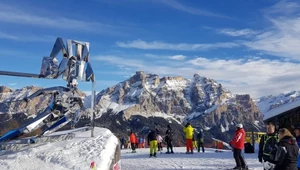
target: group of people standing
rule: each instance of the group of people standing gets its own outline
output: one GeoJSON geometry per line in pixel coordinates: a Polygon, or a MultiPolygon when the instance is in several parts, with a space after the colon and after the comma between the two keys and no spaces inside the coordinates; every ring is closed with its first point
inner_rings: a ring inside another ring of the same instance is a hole
{"type": "MultiPolygon", "coordinates": [[[[161,135],[157,133],[159,133],[160,132],[156,129],[152,129],[148,135],[148,144],[150,147],[150,157],[156,157],[157,149],[159,150],[157,151],[162,151],[162,143],[163,139],[161,135]]],[[[167,150],[166,154],[173,154],[173,146],[172,142],[173,138],[173,132],[170,125],[168,125],[167,128],[165,135],[165,141],[167,144],[167,150]]]]}
{"type": "Polygon", "coordinates": [[[119,138],[121,145],[120,144],[121,149],[132,149],[133,154],[135,151],[136,153],[136,148],[145,148],[146,143],[146,139],[142,137],[138,137],[134,132],[131,132],[127,140],[125,137],[121,137],[119,138]]]}
{"type": "Polygon", "coordinates": [[[300,159],[298,155],[300,143],[300,124],[296,124],[293,128],[296,138],[294,137],[288,129],[282,128],[276,131],[276,125],[272,122],[267,122],[266,129],[267,133],[261,137],[259,145],[259,151],[258,156],[259,162],[263,163],[264,169],[265,170],[300,170],[300,159]]]}
{"type": "Polygon", "coordinates": [[[167,148],[166,154],[172,154],[174,153],[173,148],[173,143],[172,145],[173,137],[173,132],[170,125],[168,125],[164,137],[161,134],[157,129],[151,129],[147,136],[147,140],[146,138],[138,137],[137,136],[132,130],[130,133],[129,138],[127,141],[124,137],[120,137],[121,147],[121,149],[125,149],[125,148],[129,149],[131,148],[132,149],[132,153],[136,153],[136,149],[139,148],[145,148],[146,146],[146,141],[150,149],[150,157],[154,156],[155,158],[156,156],[157,151],[162,151],[163,149],[163,142],[167,143],[166,144],[166,148],[167,148]]]}
{"type": "MultiPolygon", "coordinates": [[[[298,155],[300,143],[300,124],[296,124],[293,128],[296,138],[294,137],[288,129],[282,128],[277,131],[274,123],[268,122],[266,125],[266,129],[267,133],[261,137],[259,145],[258,160],[259,162],[263,163],[264,170],[300,170],[300,158],[298,155]]],[[[162,151],[162,142],[165,141],[167,145],[167,150],[166,154],[170,154],[174,153],[172,141],[173,141],[173,130],[169,124],[165,133],[164,138],[162,137],[157,129],[151,129],[147,137],[147,141],[150,148],[150,157],[156,157],[157,151],[162,151]]],[[[249,170],[245,160],[242,155],[242,151],[244,148],[246,134],[242,124],[237,124],[235,134],[233,138],[229,143],[233,150],[233,156],[237,166],[232,169],[243,170],[249,170]]],[[[203,152],[205,152],[203,144],[204,144],[204,134],[201,128],[197,135],[194,129],[190,123],[187,123],[183,130],[186,140],[186,154],[193,154],[194,150],[193,141],[197,141],[197,147],[199,153],[201,147],[203,152]]],[[[130,137],[132,152],[136,152],[135,150],[136,146],[135,144],[137,140],[134,133],[132,131],[130,137]]],[[[143,142],[145,147],[146,141],[144,137],[143,142]]]]}
{"type": "Polygon", "coordinates": [[[183,130],[184,134],[185,134],[186,142],[186,154],[191,154],[195,153],[193,152],[195,144],[193,146],[193,143],[196,143],[196,147],[198,150],[199,153],[200,151],[200,147],[202,148],[202,152],[205,152],[204,145],[204,138],[203,129],[200,129],[200,132],[197,134],[196,134],[194,129],[190,123],[187,123],[183,130]]]}
{"type": "MultiPolygon", "coordinates": [[[[287,128],[282,128],[276,131],[276,127],[274,123],[268,122],[266,125],[267,133],[261,137],[260,141],[259,146],[258,158],[259,162],[263,163],[264,170],[300,170],[300,159],[298,155],[300,143],[300,124],[294,125],[294,131],[296,135],[296,139],[287,128]]],[[[245,137],[245,132],[242,124],[236,124],[236,132],[234,137],[230,144],[233,148],[233,155],[237,166],[232,169],[243,170],[247,170],[248,168],[244,159],[241,154],[244,147],[245,137]]]]}

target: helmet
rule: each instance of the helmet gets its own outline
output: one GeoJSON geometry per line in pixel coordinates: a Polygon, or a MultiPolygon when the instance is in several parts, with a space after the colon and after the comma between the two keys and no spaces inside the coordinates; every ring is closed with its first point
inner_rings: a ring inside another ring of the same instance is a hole
{"type": "Polygon", "coordinates": [[[243,128],[243,125],[241,124],[236,124],[236,127],[239,128],[243,128]]]}

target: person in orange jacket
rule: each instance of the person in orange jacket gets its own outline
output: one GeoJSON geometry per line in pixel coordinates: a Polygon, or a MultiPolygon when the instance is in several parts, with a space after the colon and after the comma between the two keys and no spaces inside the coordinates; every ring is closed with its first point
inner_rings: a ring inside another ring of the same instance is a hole
{"type": "Polygon", "coordinates": [[[186,146],[187,152],[185,153],[189,154],[189,153],[193,154],[193,143],[192,138],[193,140],[194,128],[189,124],[191,123],[187,123],[187,124],[184,128],[184,130],[183,130],[186,136],[186,146]]]}
{"type": "Polygon", "coordinates": [[[135,147],[136,143],[135,145],[136,141],[136,137],[134,133],[132,131],[130,134],[130,140],[132,151],[132,153],[136,153],[135,147]]]}

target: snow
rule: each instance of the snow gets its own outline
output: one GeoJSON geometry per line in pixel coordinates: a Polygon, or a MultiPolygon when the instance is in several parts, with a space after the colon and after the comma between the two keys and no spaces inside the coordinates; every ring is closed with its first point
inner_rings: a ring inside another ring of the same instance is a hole
{"type": "MultiPolygon", "coordinates": [[[[122,170],[142,169],[143,170],[176,170],[180,169],[185,170],[207,170],[226,169],[235,167],[235,163],[232,152],[228,150],[220,153],[216,153],[215,149],[209,148],[205,148],[205,153],[182,154],[186,152],[184,147],[175,147],[174,150],[175,154],[161,154],[158,152],[157,158],[149,158],[149,148],[137,149],[137,153],[130,153],[130,150],[121,150],[121,166],[122,170]]],[[[252,154],[244,154],[245,159],[248,165],[251,170],[259,170],[263,169],[263,165],[258,162],[257,153],[252,154]]],[[[165,149],[164,147],[164,152],[166,152],[165,149]]]]}
{"type": "Polygon", "coordinates": [[[222,133],[226,132],[226,130],[221,123],[220,128],[221,128],[221,132],[224,132],[222,133]]]}
{"type": "Polygon", "coordinates": [[[190,120],[199,116],[203,114],[208,114],[214,111],[218,108],[224,104],[228,101],[230,100],[228,99],[223,99],[221,103],[216,105],[214,105],[208,109],[203,112],[194,112],[189,115],[185,117],[185,120],[190,120]]]}
{"type": "Polygon", "coordinates": [[[19,100],[25,99],[24,98],[29,96],[35,92],[31,87],[25,87],[21,89],[12,90],[14,91],[10,92],[0,93],[0,102],[9,102],[19,100]]]}
{"type": "MultiPolygon", "coordinates": [[[[102,128],[95,128],[95,138],[90,137],[91,135],[91,131],[77,132],[72,132],[76,134],[73,139],[51,143],[36,144],[29,148],[23,149],[19,151],[1,155],[0,151],[0,169],[13,170],[35,170],[39,169],[48,170],[60,170],[71,169],[75,170],[90,169],[90,164],[94,161],[98,170],[108,170],[115,152],[116,147],[119,141],[108,129],[102,128]]],[[[71,133],[70,132],[60,132],[54,133],[51,135],[55,135],[65,133],[71,133]]]]}
{"type": "Polygon", "coordinates": [[[261,112],[262,112],[264,116],[264,120],[266,120],[275,116],[282,113],[297,107],[300,106],[300,92],[298,91],[293,91],[291,92],[279,94],[278,96],[273,96],[271,95],[262,97],[256,100],[255,99],[256,104],[261,112]]]}
{"type": "Polygon", "coordinates": [[[188,81],[184,80],[178,80],[173,79],[169,80],[166,80],[166,84],[165,85],[167,88],[167,90],[182,90],[187,87],[188,83],[188,81]]]}
{"type": "MultiPolygon", "coordinates": [[[[32,145],[32,147],[15,152],[0,155],[0,169],[15,170],[34,170],[38,169],[49,170],[61,170],[70,169],[75,170],[90,169],[90,163],[95,162],[97,170],[108,170],[118,142],[118,140],[108,129],[102,128],[95,128],[95,138],[90,138],[90,131],[65,131],[57,132],[51,135],[54,135],[72,133],[76,134],[74,138],[69,140],[51,143],[38,144],[32,145]]],[[[149,158],[149,148],[137,149],[137,153],[131,153],[131,150],[121,150],[121,169],[124,170],[140,169],[147,170],[174,170],[178,169],[187,170],[208,170],[225,169],[234,167],[235,163],[232,152],[229,150],[224,150],[220,153],[216,153],[214,148],[206,148],[204,153],[185,154],[185,147],[174,147],[175,154],[163,154],[158,151],[157,158],[149,158]]],[[[249,167],[253,170],[258,170],[262,169],[262,164],[259,163],[257,159],[257,153],[252,154],[244,154],[245,159],[249,167]]]]}
{"type": "Polygon", "coordinates": [[[259,126],[259,122],[260,121],[256,120],[252,123],[254,123],[254,125],[259,126]]]}
{"type": "Polygon", "coordinates": [[[287,111],[295,108],[300,106],[300,100],[295,100],[297,101],[293,101],[277,107],[264,113],[264,120],[266,120],[273,117],[278,115],[287,111]]]}
{"type": "Polygon", "coordinates": [[[177,124],[181,124],[181,122],[176,119],[176,117],[180,117],[180,116],[173,114],[168,114],[160,112],[149,113],[141,112],[135,112],[137,113],[132,113],[132,115],[137,115],[142,116],[147,118],[152,117],[160,117],[166,119],[170,120],[169,121],[169,122],[173,120],[173,121],[179,123],[177,124]]]}

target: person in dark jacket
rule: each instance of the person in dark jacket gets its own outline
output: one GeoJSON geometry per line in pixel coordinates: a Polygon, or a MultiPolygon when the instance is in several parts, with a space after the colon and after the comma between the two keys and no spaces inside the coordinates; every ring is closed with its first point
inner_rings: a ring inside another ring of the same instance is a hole
{"type": "Polygon", "coordinates": [[[165,140],[167,144],[167,150],[166,154],[171,154],[169,153],[173,154],[174,153],[173,150],[173,146],[172,142],[173,138],[173,133],[170,125],[168,125],[167,128],[165,140]],[[170,151],[172,152],[169,152],[170,151]]]}
{"type": "Polygon", "coordinates": [[[125,147],[125,142],[126,142],[124,137],[122,137],[120,138],[121,146],[120,144],[121,149],[124,149],[125,147]]]}
{"type": "MultiPolygon", "coordinates": [[[[299,147],[300,145],[300,123],[297,123],[297,124],[293,126],[294,130],[294,131],[298,145],[299,147]]],[[[299,154],[298,159],[297,166],[298,170],[300,170],[300,156],[299,154]]]]}
{"type": "Polygon", "coordinates": [[[199,153],[200,151],[200,146],[202,149],[203,154],[205,152],[204,147],[204,138],[203,129],[200,129],[200,131],[197,136],[197,141],[198,147],[197,145],[198,151],[199,153]]]}
{"type": "Polygon", "coordinates": [[[245,137],[245,132],[242,124],[237,124],[236,127],[236,132],[234,137],[230,143],[230,144],[233,148],[233,155],[237,166],[232,169],[243,170],[247,170],[248,168],[244,159],[242,155],[241,154],[243,153],[241,153],[244,147],[245,137]]]}
{"type": "Polygon", "coordinates": [[[149,134],[148,135],[148,145],[150,145],[150,157],[154,156],[155,157],[156,157],[157,147],[157,135],[156,130],[151,130],[149,134]]]}
{"type": "Polygon", "coordinates": [[[278,162],[276,163],[275,168],[274,170],[297,170],[298,152],[299,148],[296,140],[293,136],[288,129],[284,128],[280,129],[279,129],[278,133],[280,140],[277,145],[283,150],[279,156],[280,158],[278,162]]]}
{"type": "Polygon", "coordinates": [[[260,140],[259,147],[258,156],[259,162],[263,163],[264,167],[264,170],[270,170],[274,168],[275,166],[274,162],[271,161],[270,158],[271,153],[275,145],[279,140],[278,136],[275,130],[276,130],[275,125],[273,122],[268,122],[266,125],[266,131],[267,131],[266,135],[263,135],[260,140]]]}

